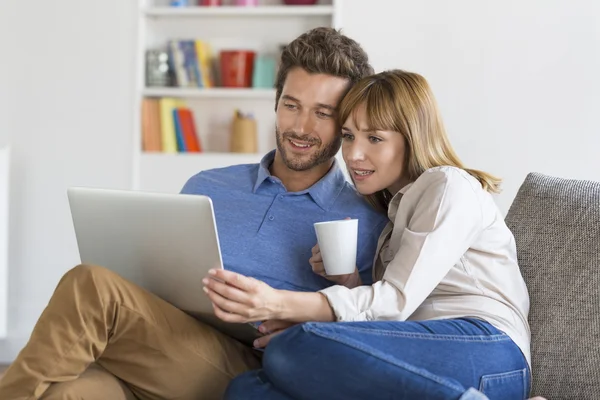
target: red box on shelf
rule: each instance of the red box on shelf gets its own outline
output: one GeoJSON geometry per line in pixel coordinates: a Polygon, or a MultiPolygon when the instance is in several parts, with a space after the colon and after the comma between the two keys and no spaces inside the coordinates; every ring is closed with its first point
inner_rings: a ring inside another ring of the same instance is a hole
{"type": "Polygon", "coordinates": [[[256,53],[250,50],[229,50],[220,52],[220,65],[221,83],[223,87],[247,88],[252,87],[252,79],[254,60],[256,53]]]}
{"type": "Polygon", "coordinates": [[[198,5],[201,6],[222,6],[222,0],[199,0],[198,5]]]}

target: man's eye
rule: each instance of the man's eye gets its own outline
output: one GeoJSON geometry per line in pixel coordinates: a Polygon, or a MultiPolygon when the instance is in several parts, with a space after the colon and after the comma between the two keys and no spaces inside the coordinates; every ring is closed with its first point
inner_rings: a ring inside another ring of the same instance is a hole
{"type": "Polygon", "coordinates": [[[322,118],[328,118],[332,116],[333,115],[322,112],[319,111],[315,114],[318,114],[316,115],[322,118]]]}
{"type": "Polygon", "coordinates": [[[293,104],[284,104],[285,107],[290,110],[293,110],[297,108],[297,106],[293,104]]]}

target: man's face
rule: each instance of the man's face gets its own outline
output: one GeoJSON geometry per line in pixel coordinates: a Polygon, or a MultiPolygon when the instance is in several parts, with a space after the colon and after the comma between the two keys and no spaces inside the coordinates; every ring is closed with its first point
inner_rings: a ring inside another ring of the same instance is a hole
{"type": "Polygon", "coordinates": [[[348,86],[348,79],[322,74],[310,74],[301,68],[296,68],[289,71],[277,106],[276,119],[276,134],[277,148],[286,166],[294,171],[305,171],[330,160],[340,148],[341,138],[335,115],[339,103],[348,86]]]}

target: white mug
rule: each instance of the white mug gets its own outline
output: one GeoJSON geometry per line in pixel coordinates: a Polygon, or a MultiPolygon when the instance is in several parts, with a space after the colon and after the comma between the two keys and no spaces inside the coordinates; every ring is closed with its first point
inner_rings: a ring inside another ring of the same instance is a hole
{"type": "Polygon", "coordinates": [[[327,275],[340,275],[353,273],[356,267],[358,226],[358,219],[348,219],[346,220],[341,220],[321,222],[315,223],[314,226],[325,270],[327,275]]]}

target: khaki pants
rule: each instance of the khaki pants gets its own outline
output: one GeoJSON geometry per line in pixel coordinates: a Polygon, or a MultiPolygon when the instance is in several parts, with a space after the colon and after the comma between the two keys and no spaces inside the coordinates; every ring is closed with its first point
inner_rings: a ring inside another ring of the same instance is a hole
{"type": "Polygon", "coordinates": [[[80,265],[74,268],[63,277],[36,325],[29,341],[0,382],[0,400],[62,399],[221,399],[229,380],[242,372],[260,367],[260,360],[253,350],[209,327],[141,288],[102,267],[80,265]]]}

